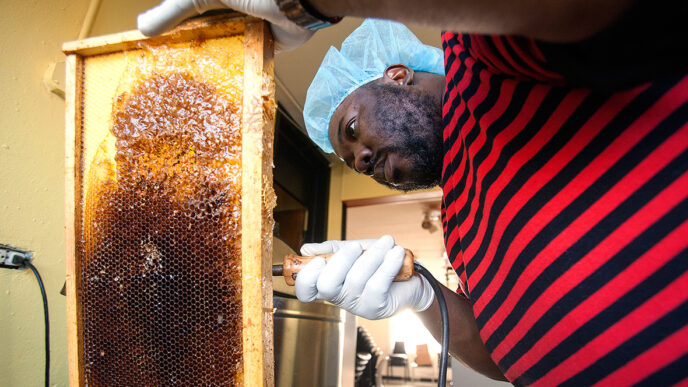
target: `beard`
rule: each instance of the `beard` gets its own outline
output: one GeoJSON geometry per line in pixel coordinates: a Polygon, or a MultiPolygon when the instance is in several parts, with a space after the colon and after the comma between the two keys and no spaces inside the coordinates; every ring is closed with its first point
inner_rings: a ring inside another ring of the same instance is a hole
{"type": "Polygon", "coordinates": [[[401,171],[395,170],[394,182],[404,178],[403,182],[398,184],[376,180],[380,183],[395,190],[408,191],[431,188],[436,186],[440,183],[443,158],[443,145],[442,140],[443,124],[440,99],[430,94],[405,90],[395,85],[383,84],[369,84],[378,97],[375,109],[375,116],[380,126],[377,130],[389,145],[381,148],[380,152],[393,153],[408,161],[409,168],[405,176],[401,176],[401,171]]]}
{"type": "MultiPolygon", "coordinates": [[[[415,136],[410,138],[404,138],[403,145],[384,148],[384,152],[394,153],[400,157],[406,159],[411,167],[404,182],[397,184],[385,181],[378,181],[389,188],[406,192],[416,190],[432,188],[436,186],[440,183],[442,164],[442,145],[441,141],[435,141],[429,142],[424,138],[420,136],[415,136]]],[[[394,180],[399,181],[402,177],[399,170],[395,170],[394,180]]]]}

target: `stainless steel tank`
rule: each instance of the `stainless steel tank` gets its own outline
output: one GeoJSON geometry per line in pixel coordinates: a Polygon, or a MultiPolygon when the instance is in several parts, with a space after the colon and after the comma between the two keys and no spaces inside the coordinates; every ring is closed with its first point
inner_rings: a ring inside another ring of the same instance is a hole
{"type": "MultiPolygon", "coordinates": [[[[334,387],[339,386],[342,366],[342,353],[345,312],[339,308],[323,302],[302,303],[295,298],[293,288],[286,285],[282,277],[273,277],[274,292],[273,301],[275,310],[274,323],[275,386],[280,387],[334,387]]],[[[274,237],[273,255],[275,263],[280,263],[286,254],[294,252],[282,241],[274,237]]]]}

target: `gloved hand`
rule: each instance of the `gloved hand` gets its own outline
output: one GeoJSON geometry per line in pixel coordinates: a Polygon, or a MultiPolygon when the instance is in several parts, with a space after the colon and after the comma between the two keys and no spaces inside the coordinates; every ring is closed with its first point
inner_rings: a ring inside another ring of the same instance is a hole
{"type": "Polygon", "coordinates": [[[308,302],[318,299],[325,300],[361,317],[372,320],[386,318],[405,308],[410,308],[416,311],[423,311],[430,307],[435,297],[431,287],[426,279],[416,274],[407,281],[401,282],[392,282],[403,264],[405,251],[401,246],[397,246],[391,236],[386,235],[379,239],[352,241],[329,241],[319,244],[307,244],[301,247],[301,255],[308,256],[335,253],[328,262],[321,258],[315,258],[298,273],[295,285],[296,295],[301,302],[308,302]]]}
{"type": "Polygon", "coordinates": [[[285,16],[280,11],[274,0],[164,0],[161,4],[139,15],[137,19],[138,29],[146,36],[158,35],[174,27],[186,19],[209,10],[230,8],[234,10],[267,20],[271,23],[271,27],[275,41],[275,47],[277,51],[286,51],[297,47],[304,43],[312,36],[314,32],[299,26],[292,22],[285,16]]]}

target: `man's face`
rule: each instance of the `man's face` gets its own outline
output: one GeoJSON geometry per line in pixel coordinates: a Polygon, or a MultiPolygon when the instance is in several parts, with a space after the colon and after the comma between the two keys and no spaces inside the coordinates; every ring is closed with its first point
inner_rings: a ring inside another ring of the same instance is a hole
{"type": "Polygon", "coordinates": [[[433,187],[439,184],[442,170],[442,128],[441,101],[438,96],[421,88],[405,85],[382,83],[378,79],[360,87],[349,95],[338,107],[331,118],[329,128],[329,137],[336,153],[354,170],[372,176],[375,181],[392,188],[406,191],[433,187]]]}

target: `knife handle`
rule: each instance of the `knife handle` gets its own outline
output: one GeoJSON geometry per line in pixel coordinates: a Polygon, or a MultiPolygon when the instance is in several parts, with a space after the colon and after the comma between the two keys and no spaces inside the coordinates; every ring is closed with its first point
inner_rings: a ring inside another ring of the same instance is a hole
{"type": "MultiPolygon", "coordinates": [[[[284,279],[287,285],[294,286],[297,273],[307,264],[316,257],[321,257],[328,261],[333,254],[328,254],[304,257],[294,254],[287,254],[285,257],[283,267],[283,273],[284,279]]],[[[395,282],[406,281],[414,274],[413,263],[414,265],[414,255],[410,250],[406,249],[402,266],[393,281],[395,282]]]]}

